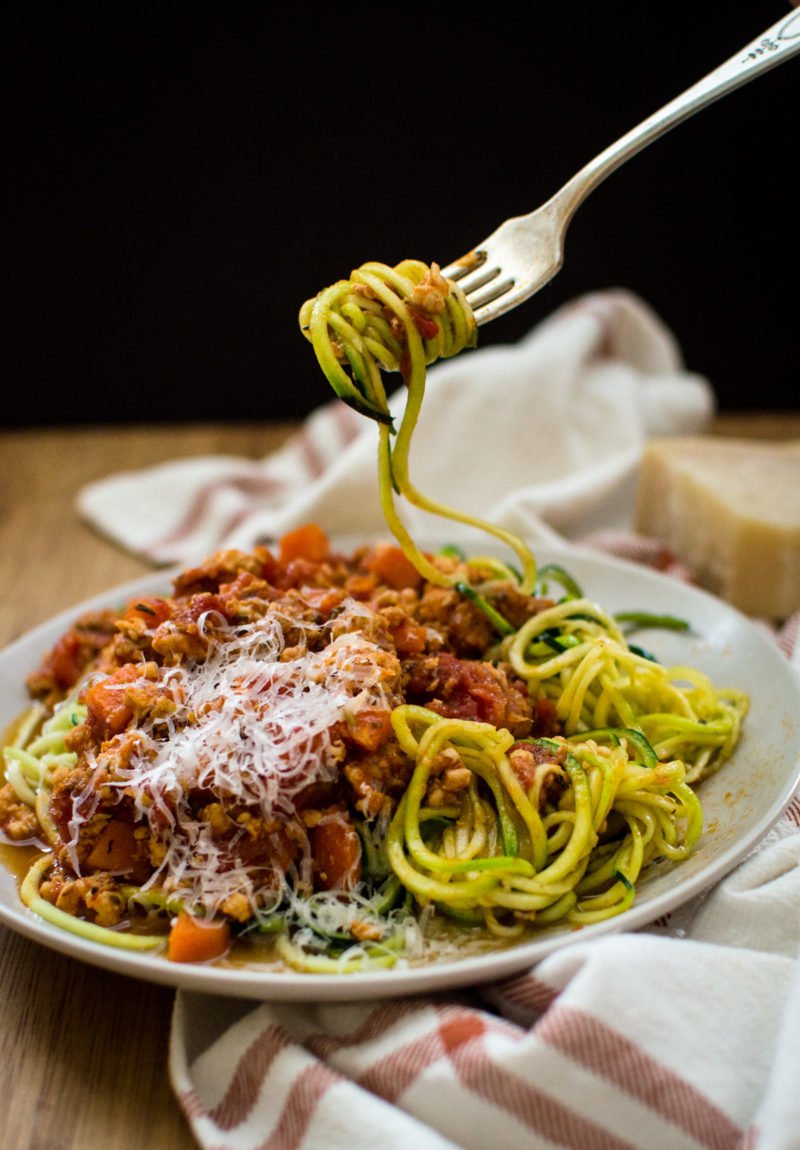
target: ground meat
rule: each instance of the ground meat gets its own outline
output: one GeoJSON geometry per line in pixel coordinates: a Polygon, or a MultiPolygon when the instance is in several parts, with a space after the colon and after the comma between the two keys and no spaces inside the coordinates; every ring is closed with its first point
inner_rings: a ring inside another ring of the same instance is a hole
{"type": "Polygon", "coordinates": [[[268,582],[248,571],[239,574],[233,582],[221,585],[218,594],[226,617],[233,621],[251,622],[264,616],[275,593],[268,582]]]}
{"type": "Polygon", "coordinates": [[[66,913],[87,918],[104,927],[115,927],[122,921],[126,912],[126,901],[114,879],[107,874],[85,876],[75,879],[67,877],[61,872],[57,871],[40,885],[40,895],[66,913]]]}
{"type": "MultiPolygon", "coordinates": [[[[64,770],[53,782],[49,811],[60,837],[65,844],[73,840],[73,825],[78,818],[82,820],[79,839],[65,855],[69,861],[73,851],[79,862],[86,861],[112,817],[124,817],[125,801],[119,790],[109,787],[110,771],[104,768],[104,762],[91,763],[80,759],[78,763],[72,770],[64,770]]],[[[132,815],[127,815],[128,821],[133,821],[132,815]]]]}
{"type": "Polygon", "coordinates": [[[486,597],[491,604],[512,626],[515,630],[521,628],[528,619],[553,606],[553,600],[521,593],[518,589],[509,584],[502,584],[493,587],[486,597]]]}
{"type": "Polygon", "coordinates": [[[434,262],[421,278],[407,298],[407,303],[427,315],[438,315],[444,311],[450,290],[448,282],[441,274],[439,266],[434,262]]]}
{"type": "Polygon", "coordinates": [[[354,806],[364,816],[373,817],[390,813],[394,808],[396,801],[406,788],[413,769],[412,764],[397,742],[393,740],[385,745],[379,752],[364,755],[347,763],[342,770],[355,798],[354,806]]]}
{"type": "Polygon", "coordinates": [[[461,658],[476,658],[482,656],[495,640],[496,635],[490,623],[482,611],[455,589],[428,585],[421,597],[414,615],[419,621],[437,630],[443,637],[448,648],[461,658]]]}
{"type": "Polygon", "coordinates": [[[265,577],[265,573],[275,563],[267,548],[256,547],[252,553],[234,549],[222,549],[212,554],[201,564],[180,573],[173,583],[175,597],[184,598],[203,592],[215,592],[224,584],[232,584],[241,573],[246,572],[259,577],[265,577]]]}
{"type": "Polygon", "coordinates": [[[519,779],[527,793],[535,797],[539,810],[543,809],[560,795],[566,785],[563,764],[567,751],[567,744],[561,741],[556,749],[533,742],[517,744],[509,750],[509,761],[512,769],[519,779]]]}
{"type": "Polygon", "coordinates": [[[190,660],[201,661],[205,659],[210,640],[221,624],[225,625],[228,621],[224,602],[220,596],[206,591],[192,596],[175,611],[171,618],[160,624],[153,637],[152,647],[165,666],[173,666],[190,660]]]}
{"type": "MultiPolygon", "coordinates": [[[[86,616],[62,637],[30,680],[31,693],[54,704],[92,671],[81,694],[89,716],[64,739],[78,763],[54,777],[50,813],[63,841],[55,852],[58,866],[47,881],[45,898],[92,920],[113,925],[120,915],[117,881],[145,882],[168,858],[178,817],[198,822],[211,837],[220,875],[244,868],[268,891],[278,890],[288,872],[304,888],[337,889],[358,881],[361,851],[353,820],[391,818],[415,768],[394,735],[390,713],[402,702],[422,705],[443,716],[482,722],[510,730],[515,739],[560,733],[553,704],[532,698],[510,665],[489,662],[499,642],[496,630],[479,606],[455,588],[425,582],[395,547],[363,548],[346,557],[325,548],[319,553],[222,550],[177,577],[172,596],[134,598],[117,618],[111,611],[86,616]],[[341,678],[353,695],[325,732],[325,770],[294,781],[271,798],[184,781],[140,794],[126,793],[124,771],[143,768],[162,737],[213,713],[230,695],[213,696],[187,718],[177,670],[206,667],[210,642],[236,642],[262,621],[269,624],[279,669],[308,656],[303,681],[309,688],[341,678]],[[142,764],[132,752],[152,738],[142,764]]],[[[455,754],[444,753],[432,771],[425,802],[439,808],[456,806],[473,776],[455,754]]],[[[549,604],[498,580],[485,586],[485,597],[515,628],[549,604]]],[[[17,842],[37,831],[33,813],[6,787],[0,793],[0,826],[17,842]]],[[[226,889],[222,912],[242,923],[252,915],[252,895],[233,887],[226,889]]],[[[542,784],[540,764],[520,743],[512,761],[524,785],[542,784]]],[[[419,313],[436,314],[438,285],[433,275],[414,296],[419,313]]],[[[457,556],[427,556],[444,575],[469,579],[469,569],[457,556]]]]}
{"type": "Polygon", "coordinates": [[[432,765],[428,788],[425,798],[426,805],[435,808],[441,808],[457,802],[462,791],[468,787],[473,777],[472,771],[461,763],[461,759],[455,748],[446,747],[440,753],[437,759],[432,765]]]}
{"type": "Polygon", "coordinates": [[[198,807],[198,821],[207,824],[215,843],[220,850],[220,867],[224,869],[242,865],[258,867],[264,871],[259,880],[277,888],[280,884],[280,878],[301,855],[306,845],[306,833],[299,818],[265,817],[262,813],[237,805],[227,807],[217,801],[198,807]],[[275,876],[275,882],[270,884],[268,875],[271,870],[275,876]]]}
{"type": "Polygon", "coordinates": [[[0,831],[10,840],[14,842],[22,842],[36,838],[39,832],[39,828],[35,813],[30,806],[18,798],[16,792],[10,784],[5,784],[0,789],[0,831]]]}

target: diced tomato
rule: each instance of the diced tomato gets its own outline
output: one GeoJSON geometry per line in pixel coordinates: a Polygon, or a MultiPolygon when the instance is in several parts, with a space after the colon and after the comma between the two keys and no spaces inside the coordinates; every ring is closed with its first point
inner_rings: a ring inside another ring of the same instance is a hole
{"type": "Polygon", "coordinates": [[[439,327],[436,320],[418,310],[408,303],[406,305],[413,321],[418,330],[423,337],[427,339],[433,339],[437,337],[439,333],[439,327]]]}
{"type": "Polygon", "coordinates": [[[551,737],[563,732],[563,725],[559,719],[555,702],[545,697],[541,697],[534,703],[534,711],[533,734],[537,737],[551,737]]]}
{"type": "Polygon", "coordinates": [[[123,617],[132,620],[140,619],[147,625],[148,629],[154,629],[171,616],[172,610],[170,603],[165,599],[154,596],[137,597],[129,603],[124,612],[123,617]]]}
{"type": "Polygon", "coordinates": [[[321,822],[311,830],[310,837],[315,883],[318,889],[331,890],[351,889],[361,878],[361,847],[357,832],[341,812],[327,812],[321,822]]]}
{"type": "Polygon", "coordinates": [[[107,677],[89,686],[84,695],[84,700],[89,712],[88,720],[103,736],[118,734],[126,728],[133,716],[133,712],[125,701],[124,684],[137,680],[141,675],[141,669],[134,664],[127,664],[113,672],[107,677]]]}
{"type": "Polygon", "coordinates": [[[82,646],[79,635],[74,631],[69,631],[59,639],[49,654],[43,669],[51,677],[54,684],[64,690],[68,689],[78,681],[82,668],[81,662],[82,646]]]}

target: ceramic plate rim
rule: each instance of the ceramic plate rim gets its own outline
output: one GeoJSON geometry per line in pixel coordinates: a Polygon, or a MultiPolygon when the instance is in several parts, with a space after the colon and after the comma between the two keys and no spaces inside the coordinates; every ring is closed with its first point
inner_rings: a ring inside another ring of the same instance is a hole
{"type": "MultiPolygon", "coordinates": [[[[735,836],[696,873],[682,875],[680,867],[675,869],[675,881],[659,894],[642,899],[620,917],[574,931],[560,931],[496,952],[423,966],[354,975],[320,975],[263,971],[257,968],[178,965],[154,954],[117,951],[67,933],[38,918],[19,901],[13,876],[4,867],[0,873],[0,922],[15,932],[64,955],[110,971],[187,990],[266,1001],[340,1001],[412,995],[485,983],[518,974],[557,950],[612,934],[642,928],[703,892],[727,874],[757,845],[784,813],[800,781],[800,732],[787,715],[786,747],[774,788],[751,820],[744,835],[735,836]]],[[[539,562],[558,562],[583,570],[586,595],[596,599],[584,573],[620,579],[626,590],[633,584],[656,592],[656,597],[708,610],[721,626],[746,639],[761,660],[773,665],[780,684],[800,712],[800,679],[778,647],[752,621],[709,593],[629,561],[578,546],[550,544],[536,549],[539,562]]],[[[23,634],[0,651],[0,728],[5,728],[25,702],[21,686],[12,706],[8,693],[32,666],[32,662],[80,612],[104,606],[117,606],[133,596],[167,587],[177,568],[161,569],[110,588],[62,611],[23,634]]],[[[343,551],[351,545],[341,540],[343,551]]]]}

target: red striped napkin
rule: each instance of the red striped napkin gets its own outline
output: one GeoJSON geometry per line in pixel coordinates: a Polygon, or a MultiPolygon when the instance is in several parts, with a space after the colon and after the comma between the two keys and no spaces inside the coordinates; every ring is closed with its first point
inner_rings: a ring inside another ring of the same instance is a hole
{"type": "Polygon", "coordinates": [[[707,900],[686,938],[620,934],[557,952],[529,972],[480,994],[321,1006],[270,1004],[247,1007],[179,991],[174,1016],[170,1064],[173,1084],[200,1145],[217,1150],[263,1148],[274,1150],[428,1150],[503,1150],[567,1148],[571,1150],[795,1150],[800,1143],[797,1055],[800,1032],[800,977],[796,960],[800,901],[800,807],[789,812],[793,830],[748,861],[707,900]],[[721,941],[709,941],[718,917],[729,923],[748,915],[751,930],[763,930],[760,949],[744,949],[729,931],[721,941]]]}

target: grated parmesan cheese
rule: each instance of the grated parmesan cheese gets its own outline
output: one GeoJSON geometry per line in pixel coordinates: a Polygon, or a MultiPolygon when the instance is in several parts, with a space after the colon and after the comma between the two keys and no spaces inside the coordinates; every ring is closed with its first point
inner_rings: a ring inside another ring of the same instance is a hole
{"type": "MultiPolygon", "coordinates": [[[[115,766],[113,785],[132,799],[136,816],[147,824],[164,854],[144,888],[178,889],[191,905],[212,912],[233,895],[244,895],[251,911],[278,898],[285,879],[266,868],[260,874],[236,861],[236,844],[248,834],[243,826],[220,844],[209,821],[200,817],[190,799],[205,791],[228,807],[247,808],[269,821],[277,817],[283,824],[295,815],[295,796],[312,784],[335,780],[343,752],[336,726],[366,708],[391,706],[399,675],[398,659],[371,637],[376,616],[362,604],[346,598],[333,619],[319,624],[288,610],[286,604],[273,604],[264,617],[247,624],[225,624],[216,617],[204,633],[208,643],[206,658],[163,669],[160,684],[175,706],[169,713],[143,717],[135,730],[127,766],[115,766]],[[292,628],[292,649],[286,647],[285,630],[292,628]]],[[[96,805],[90,795],[97,770],[87,786],[74,798],[73,839],[96,805]]],[[[136,689],[143,679],[118,685],[120,690],[136,689]]]]}

